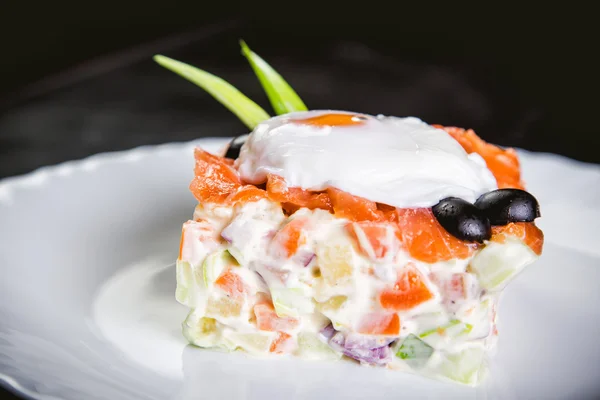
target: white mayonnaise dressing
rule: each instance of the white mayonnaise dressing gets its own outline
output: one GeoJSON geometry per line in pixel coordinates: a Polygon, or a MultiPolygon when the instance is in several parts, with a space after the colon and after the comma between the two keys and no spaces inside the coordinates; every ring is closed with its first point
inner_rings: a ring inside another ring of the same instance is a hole
{"type": "Polygon", "coordinates": [[[344,111],[310,111],[288,114],[272,118],[258,125],[242,148],[236,164],[244,180],[256,184],[264,182],[268,173],[282,176],[289,186],[313,190],[323,190],[329,187],[334,187],[363,198],[401,208],[418,207],[431,207],[444,198],[454,196],[473,202],[482,194],[497,188],[496,180],[487,168],[483,159],[477,154],[468,154],[450,135],[413,117],[403,118],[354,114],[365,120],[360,124],[336,126],[322,126],[311,124],[303,124],[302,120],[330,113],[341,114],[352,114],[344,111]]]}

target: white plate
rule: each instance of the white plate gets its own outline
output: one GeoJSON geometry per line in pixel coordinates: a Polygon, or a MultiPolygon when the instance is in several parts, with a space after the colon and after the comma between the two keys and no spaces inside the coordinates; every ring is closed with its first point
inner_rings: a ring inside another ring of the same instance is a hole
{"type": "MultiPolygon", "coordinates": [[[[0,382],[34,398],[85,399],[345,399],[484,398],[489,399],[550,398],[590,398],[600,393],[600,243],[597,225],[600,221],[600,166],[579,163],[557,156],[521,152],[525,178],[542,205],[543,218],[539,222],[547,237],[543,257],[514,281],[505,292],[500,308],[500,341],[490,376],[484,385],[476,389],[373,368],[362,368],[350,363],[322,363],[293,360],[253,360],[241,354],[224,354],[187,347],[179,331],[186,310],[174,301],[175,278],[172,263],[176,257],[181,223],[191,215],[195,202],[187,188],[192,175],[192,143],[139,148],[132,151],[94,156],[85,160],[42,169],[26,176],[0,181],[0,382]]],[[[197,142],[214,151],[224,140],[209,139],[197,142]]]]}

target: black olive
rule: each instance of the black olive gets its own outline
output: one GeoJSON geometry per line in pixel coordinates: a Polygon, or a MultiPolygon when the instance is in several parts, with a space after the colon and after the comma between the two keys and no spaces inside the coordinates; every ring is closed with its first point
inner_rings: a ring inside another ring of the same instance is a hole
{"type": "Polygon", "coordinates": [[[465,241],[474,242],[482,242],[491,238],[491,227],[490,222],[483,212],[472,204],[462,199],[454,197],[450,197],[442,200],[432,208],[433,214],[444,229],[457,238],[465,241]]]}
{"type": "Polygon", "coordinates": [[[245,134],[234,138],[229,144],[228,148],[225,154],[226,159],[227,158],[234,159],[238,158],[240,154],[240,150],[243,144],[245,143],[249,136],[249,134],[245,134]]]}
{"type": "Polygon", "coordinates": [[[483,195],[475,202],[475,206],[482,210],[489,219],[492,225],[505,225],[511,222],[531,222],[540,216],[539,205],[535,197],[525,191],[517,189],[499,189],[487,193],[483,195]]]}

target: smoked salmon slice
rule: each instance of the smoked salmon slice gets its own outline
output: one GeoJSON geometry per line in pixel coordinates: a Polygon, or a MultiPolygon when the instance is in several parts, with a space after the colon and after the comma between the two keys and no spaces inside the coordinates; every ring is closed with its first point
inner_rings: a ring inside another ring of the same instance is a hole
{"type": "Polygon", "coordinates": [[[542,251],[544,239],[544,233],[532,222],[520,222],[516,223],[510,223],[504,226],[496,226],[492,227],[492,236],[491,241],[500,243],[504,243],[508,236],[516,237],[531,248],[536,254],[540,255],[542,251]]]}
{"type": "Polygon", "coordinates": [[[477,248],[476,244],[463,241],[449,234],[438,222],[429,208],[418,208],[416,209],[397,209],[398,222],[397,222],[399,229],[398,236],[404,247],[410,254],[415,259],[425,262],[432,263],[454,259],[463,259],[469,257],[477,248]]]}
{"type": "Polygon", "coordinates": [[[452,136],[465,150],[468,153],[477,153],[484,159],[488,168],[492,173],[496,179],[499,188],[511,188],[524,189],[524,185],[521,179],[519,157],[513,148],[504,149],[484,141],[471,129],[467,130],[455,127],[446,127],[439,125],[432,125],[437,128],[442,129],[452,136]]]}

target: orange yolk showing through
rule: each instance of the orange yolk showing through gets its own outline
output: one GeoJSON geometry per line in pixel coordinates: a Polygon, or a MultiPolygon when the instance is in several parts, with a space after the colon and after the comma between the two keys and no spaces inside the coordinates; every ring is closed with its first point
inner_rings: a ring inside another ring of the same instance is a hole
{"type": "Polygon", "coordinates": [[[322,127],[329,126],[344,126],[361,125],[365,123],[367,117],[359,115],[351,114],[334,113],[330,113],[304,119],[296,119],[291,121],[291,122],[308,125],[318,126],[322,127]]]}

